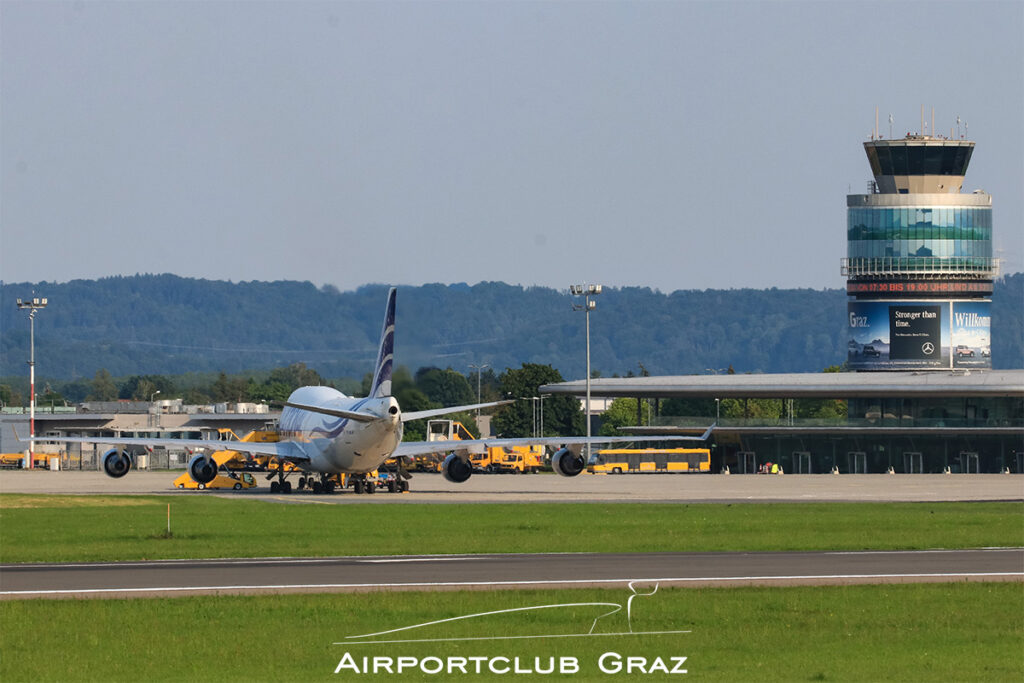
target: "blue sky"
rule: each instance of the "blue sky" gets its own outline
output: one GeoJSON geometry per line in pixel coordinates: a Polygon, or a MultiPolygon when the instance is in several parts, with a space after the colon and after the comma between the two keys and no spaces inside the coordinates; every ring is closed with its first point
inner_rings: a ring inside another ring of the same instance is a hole
{"type": "Polygon", "coordinates": [[[964,187],[992,193],[995,246],[1007,272],[1024,271],[1024,146],[1024,2],[878,3],[854,2],[4,2],[0,4],[0,276],[6,282],[73,279],[151,271],[230,280],[298,279],[350,289],[369,282],[403,284],[492,280],[564,288],[576,282],[647,286],[663,290],[756,287],[842,287],[838,261],[845,255],[845,194],[863,192],[871,173],[861,145],[873,129],[876,105],[884,134],[892,112],[897,136],[920,129],[921,105],[945,135],[961,116],[977,146],[964,187]]]}

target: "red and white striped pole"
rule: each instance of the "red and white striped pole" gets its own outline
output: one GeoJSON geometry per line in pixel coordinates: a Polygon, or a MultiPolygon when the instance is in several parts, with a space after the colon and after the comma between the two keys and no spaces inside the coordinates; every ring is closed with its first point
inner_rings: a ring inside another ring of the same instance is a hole
{"type": "MultiPolygon", "coordinates": [[[[30,327],[32,331],[30,335],[31,340],[30,345],[31,348],[29,366],[30,364],[30,438],[34,438],[35,434],[35,388],[34,369],[35,365],[34,358],[34,315],[35,311],[30,312],[30,327]]],[[[34,469],[34,441],[29,441],[29,456],[28,469],[34,469]]]]}

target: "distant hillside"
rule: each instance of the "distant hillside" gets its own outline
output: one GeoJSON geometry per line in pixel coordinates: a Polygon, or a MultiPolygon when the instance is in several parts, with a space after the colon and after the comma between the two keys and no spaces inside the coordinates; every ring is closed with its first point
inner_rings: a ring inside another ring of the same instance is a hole
{"type": "MultiPolygon", "coordinates": [[[[115,375],[150,374],[267,369],[301,361],[328,377],[361,377],[372,366],[385,300],[385,285],[368,285],[349,293],[292,281],[234,283],[183,278],[172,275],[138,275],[54,284],[13,283],[0,287],[0,376],[25,374],[29,332],[25,314],[17,310],[13,300],[35,291],[51,304],[38,315],[36,326],[37,365],[39,376],[66,379],[91,376],[101,367],[115,375]]],[[[643,288],[605,289],[591,318],[593,368],[606,376],[641,371],[640,364],[653,374],[703,373],[732,365],[738,372],[812,372],[846,360],[846,297],[841,290],[715,290],[662,293],[643,288]]],[[[584,375],[584,315],[572,311],[569,295],[552,289],[488,282],[475,285],[429,285],[399,288],[395,361],[413,369],[431,364],[467,372],[469,364],[487,363],[498,371],[527,362],[551,364],[569,378],[584,375]]],[[[1024,273],[1001,278],[994,297],[992,351],[996,367],[1024,367],[1024,273]]]]}

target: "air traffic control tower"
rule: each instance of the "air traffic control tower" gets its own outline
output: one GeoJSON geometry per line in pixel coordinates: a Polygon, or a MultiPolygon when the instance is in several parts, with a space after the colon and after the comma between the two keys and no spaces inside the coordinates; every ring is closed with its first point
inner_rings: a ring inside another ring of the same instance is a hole
{"type": "Polygon", "coordinates": [[[863,144],[875,179],[868,183],[868,194],[847,195],[847,255],[840,268],[847,281],[849,327],[848,368],[863,371],[990,368],[990,306],[997,263],[992,257],[991,196],[979,190],[964,195],[961,187],[976,143],[967,140],[912,134],[900,139],[881,139],[877,134],[863,144]]]}

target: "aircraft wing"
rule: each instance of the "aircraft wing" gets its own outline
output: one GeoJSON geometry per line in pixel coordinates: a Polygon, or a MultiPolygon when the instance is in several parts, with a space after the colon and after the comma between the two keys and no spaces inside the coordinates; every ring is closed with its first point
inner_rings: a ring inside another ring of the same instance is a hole
{"type": "MultiPolygon", "coordinates": [[[[483,453],[487,448],[537,445],[554,446],[558,447],[584,444],[588,442],[588,437],[564,437],[548,437],[492,438],[486,439],[404,442],[400,444],[393,454],[397,457],[412,457],[416,455],[456,451],[470,453],[483,453]]],[[[714,428],[714,424],[700,436],[592,436],[589,440],[590,444],[622,443],[692,441],[706,441],[714,428]]]]}
{"type": "Polygon", "coordinates": [[[161,447],[172,447],[192,449],[207,449],[213,451],[222,451],[226,450],[265,456],[273,456],[285,461],[298,462],[309,462],[309,457],[302,449],[300,445],[294,442],[253,442],[193,439],[148,438],[94,437],[35,437],[27,439],[18,439],[25,442],[72,443],[84,443],[107,444],[118,446],[135,446],[148,448],[161,447]]]}

